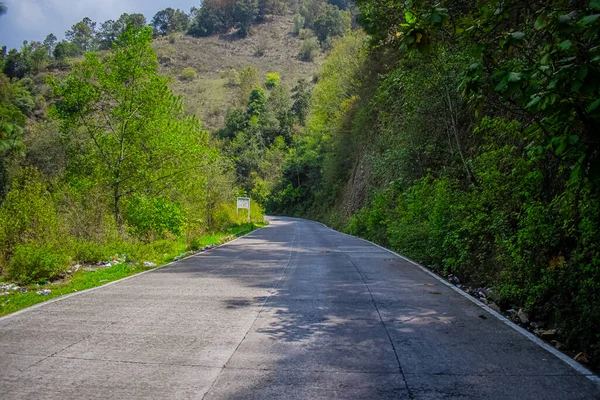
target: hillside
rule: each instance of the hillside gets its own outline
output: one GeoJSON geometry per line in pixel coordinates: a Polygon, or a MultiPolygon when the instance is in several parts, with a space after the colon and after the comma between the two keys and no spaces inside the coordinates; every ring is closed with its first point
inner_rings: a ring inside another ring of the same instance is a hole
{"type": "Polygon", "coordinates": [[[226,111],[235,104],[237,97],[237,87],[228,85],[228,81],[221,73],[232,69],[239,70],[249,66],[257,67],[262,80],[268,71],[280,73],[282,82],[289,87],[293,87],[299,78],[312,79],[324,56],[320,55],[314,62],[299,61],[298,54],[303,41],[291,33],[293,25],[292,15],[275,16],[268,22],[254,26],[251,35],[246,38],[238,38],[235,33],[227,35],[216,35],[198,38],[182,34],[157,38],[153,44],[161,63],[161,71],[174,77],[172,89],[183,96],[187,114],[196,114],[208,130],[222,127],[226,111]],[[198,72],[198,78],[192,81],[186,81],[179,78],[182,70],[190,66],[198,72]]]}

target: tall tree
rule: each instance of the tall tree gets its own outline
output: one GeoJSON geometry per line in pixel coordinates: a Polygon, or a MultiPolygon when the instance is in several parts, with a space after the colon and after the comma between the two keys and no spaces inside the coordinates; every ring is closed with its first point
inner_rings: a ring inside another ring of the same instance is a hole
{"type": "Polygon", "coordinates": [[[93,51],[95,47],[96,23],[86,16],[82,21],[78,22],[71,27],[71,30],[65,31],[65,37],[71,42],[75,44],[80,47],[82,51],[93,51]]]}
{"type": "Polygon", "coordinates": [[[7,12],[7,8],[4,2],[0,2],[0,16],[6,14],[7,12]]]}
{"type": "Polygon", "coordinates": [[[183,32],[187,30],[189,26],[189,16],[183,11],[179,9],[176,10],[170,7],[156,13],[150,24],[154,29],[155,34],[167,35],[176,32],[183,32]]]}
{"type": "Polygon", "coordinates": [[[85,61],[76,66],[63,82],[53,81],[52,85],[55,93],[61,100],[56,104],[54,112],[62,122],[61,128],[67,137],[82,135],[86,144],[82,162],[88,162],[87,169],[99,184],[105,185],[112,195],[113,216],[119,226],[123,226],[122,201],[137,195],[155,195],[164,193],[183,174],[198,169],[206,160],[207,137],[194,117],[185,117],[180,99],[172,94],[168,87],[168,78],[159,75],[155,51],[151,48],[152,32],[151,27],[137,28],[130,25],[120,37],[113,53],[101,59],[94,53],[87,53],[85,61]]]}
{"type": "Polygon", "coordinates": [[[47,49],[48,56],[51,57],[53,53],[55,47],[58,41],[57,37],[52,33],[50,33],[45,39],[43,42],[43,46],[47,49]]]}

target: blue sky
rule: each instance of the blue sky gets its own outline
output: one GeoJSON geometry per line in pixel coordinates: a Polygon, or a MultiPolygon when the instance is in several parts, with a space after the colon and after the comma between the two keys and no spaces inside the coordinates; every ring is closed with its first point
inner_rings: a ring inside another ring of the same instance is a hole
{"type": "Polygon", "coordinates": [[[6,45],[10,48],[19,48],[23,40],[42,40],[50,33],[54,33],[58,38],[63,38],[66,30],[86,16],[99,23],[109,19],[116,19],[124,12],[129,13],[142,12],[149,21],[157,11],[168,7],[184,9],[187,13],[192,6],[199,6],[201,0],[3,0],[9,12],[0,18],[0,46],[6,45]]]}

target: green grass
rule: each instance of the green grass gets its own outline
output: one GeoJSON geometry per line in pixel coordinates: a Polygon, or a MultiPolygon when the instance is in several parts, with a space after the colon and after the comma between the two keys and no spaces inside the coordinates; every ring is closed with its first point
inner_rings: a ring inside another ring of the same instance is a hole
{"type": "MultiPolygon", "coordinates": [[[[173,254],[169,254],[164,257],[164,262],[159,262],[153,267],[144,267],[142,263],[132,265],[124,263],[101,269],[91,271],[83,270],[78,271],[64,280],[58,282],[25,286],[28,292],[24,294],[14,290],[8,295],[0,296],[0,316],[7,315],[42,302],[69,294],[92,288],[145,271],[153,269],[172,261],[177,256],[186,248],[182,240],[172,247],[178,250],[173,254]],[[35,293],[44,289],[50,289],[52,294],[45,296],[35,293]]],[[[202,236],[198,241],[201,247],[214,244],[221,244],[266,225],[262,223],[246,223],[231,228],[224,232],[202,236]]]]}

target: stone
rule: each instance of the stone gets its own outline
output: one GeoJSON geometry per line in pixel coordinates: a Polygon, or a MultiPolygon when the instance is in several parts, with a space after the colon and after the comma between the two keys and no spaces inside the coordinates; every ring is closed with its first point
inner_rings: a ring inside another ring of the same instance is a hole
{"type": "Polygon", "coordinates": [[[527,314],[521,309],[519,309],[517,313],[517,315],[519,319],[522,324],[528,324],[529,322],[529,318],[527,314]]]}

